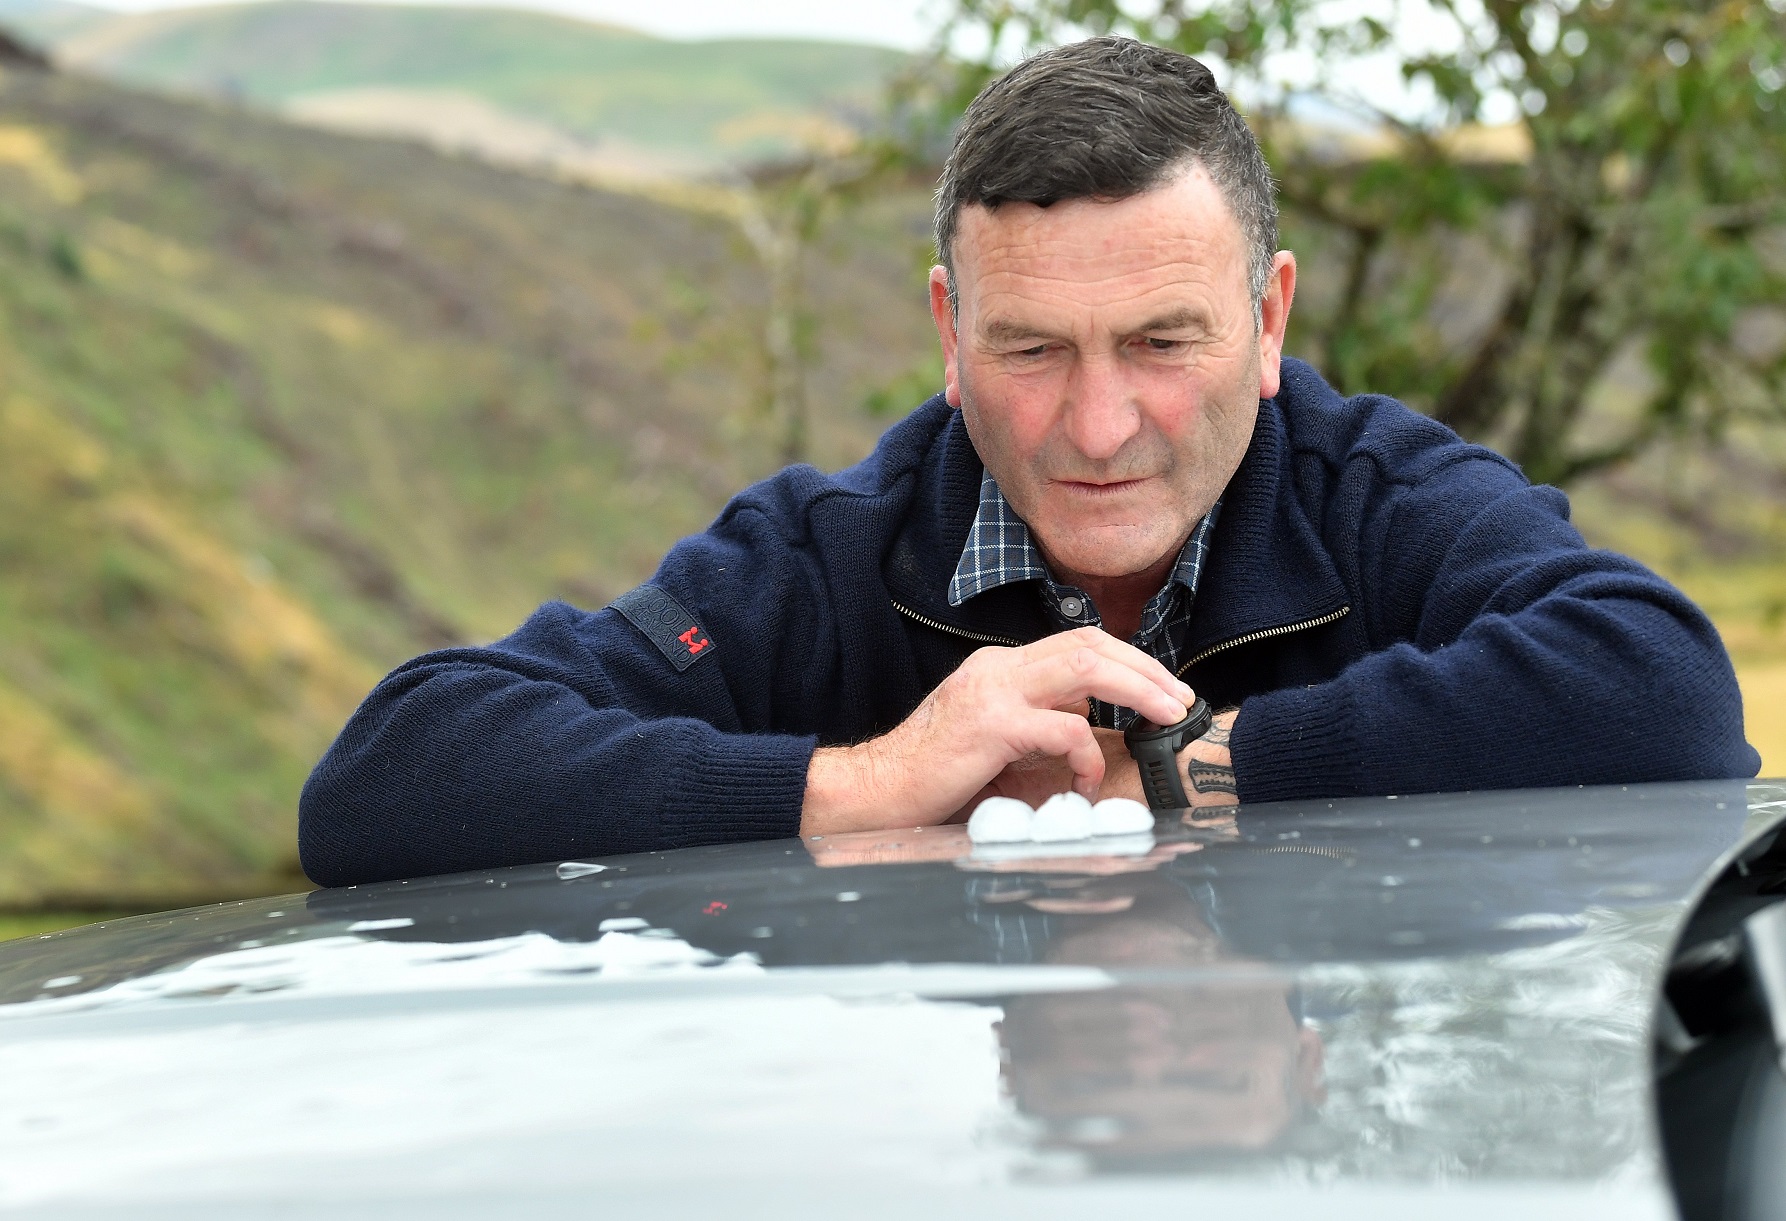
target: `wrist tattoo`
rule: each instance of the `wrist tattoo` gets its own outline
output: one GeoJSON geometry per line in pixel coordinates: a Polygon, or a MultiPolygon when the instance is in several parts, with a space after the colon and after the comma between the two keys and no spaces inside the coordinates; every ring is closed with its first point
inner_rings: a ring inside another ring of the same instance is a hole
{"type": "Polygon", "coordinates": [[[1236,796],[1238,792],[1234,769],[1230,766],[1192,759],[1188,769],[1190,782],[1194,791],[1200,794],[1219,793],[1236,796]]]}

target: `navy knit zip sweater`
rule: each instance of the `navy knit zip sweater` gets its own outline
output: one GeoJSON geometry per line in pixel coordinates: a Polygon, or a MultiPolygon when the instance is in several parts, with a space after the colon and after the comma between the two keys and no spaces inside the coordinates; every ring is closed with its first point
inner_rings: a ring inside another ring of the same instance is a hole
{"type": "MultiPolygon", "coordinates": [[[[737,495],[708,530],[675,546],[647,591],[594,614],[552,602],[494,645],[429,653],[398,668],[372,692],[308,779],[300,804],[300,849],[307,874],[326,885],[795,834],[814,746],[856,742],[893,728],[976,647],[1033,641],[1054,630],[1032,581],[1000,588],[953,609],[945,596],[976,508],[982,466],[956,413],[938,396],[889,431],[869,459],[834,476],[795,466],[737,495]]],[[[1224,501],[1187,634],[1185,680],[1214,704],[1241,706],[1231,747],[1242,801],[1754,775],[1760,760],[1743,738],[1740,693],[1715,628],[1683,595],[1630,559],[1585,547],[1560,491],[1530,485],[1508,461],[1384,397],[1339,398],[1307,365],[1285,360],[1280,395],[1262,402],[1254,437],[1224,501]]]]}

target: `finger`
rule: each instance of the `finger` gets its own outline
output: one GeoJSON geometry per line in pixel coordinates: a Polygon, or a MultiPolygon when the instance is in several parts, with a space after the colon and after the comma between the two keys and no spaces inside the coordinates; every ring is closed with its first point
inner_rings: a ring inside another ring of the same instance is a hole
{"type": "Polygon", "coordinates": [[[1072,700],[1092,697],[1132,709],[1162,724],[1171,724],[1186,716],[1186,705],[1135,670],[1092,649],[1084,648],[1052,656],[1020,667],[1014,676],[1020,696],[1033,707],[1058,709],[1072,700]]]}
{"type": "Polygon", "coordinates": [[[1096,801],[1106,770],[1105,758],[1101,747],[1094,736],[1088,735],[1085,739],[1066,753],[1066,760],[1074,775],[1073,789],[1085,797],[1096,801]]]}
{"type": "Polygon", "coordinates": [[[1055,634],[1016,650],[1025,655],[1025,661],[1038,661],[1068,653],[1083,648],[1090,648],[1108,659],[1133,669],[1188,706],[1195,698],[1191,688],[1179,679],[1162,663],[1141,650],[1097,628],[1082,628],[1055,634]]]}
{"type": "Polygon", "coordinates": [[[1059,706],[1074,698],[1094,698],[1134,709],[1166,725],[1185,717],[1187,706],[1148,678],[1124,664],[1089,648],[1066,653],[1023,667],[1018,674],[1020,687],[1031,706],[1059,706]]]}
{"type": "Polygon", "coordinates": [[[1072,787],[1086,797],[1095,797],[1105,773],[1105,761],[1102,747],[1086,720],[1072,714],[1053,711],[1037,711],[1024,719],[1020,732],[1022,736],[1021,748],[1064,759],[1073,774],[1072,787]]]}

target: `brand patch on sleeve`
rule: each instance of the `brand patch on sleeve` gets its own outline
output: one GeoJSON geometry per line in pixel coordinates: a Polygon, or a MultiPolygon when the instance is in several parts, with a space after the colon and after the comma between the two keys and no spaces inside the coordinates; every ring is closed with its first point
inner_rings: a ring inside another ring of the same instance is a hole
{"type": "Polygon", "coordinates": [[[680,673],[712,651],[715,645],[694,618],[668,593],[651,583],[633,589],[610,604],[649,638],[680,673]]]}

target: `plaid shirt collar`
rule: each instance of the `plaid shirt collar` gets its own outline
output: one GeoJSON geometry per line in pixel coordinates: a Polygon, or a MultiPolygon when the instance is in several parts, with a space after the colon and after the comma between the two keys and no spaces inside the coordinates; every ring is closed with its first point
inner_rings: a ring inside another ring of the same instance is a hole
{"type": "MultiPolygon", "coordinates": [[[[957,607],[976,596],[1003,585],[1030,580],[1041,580],[1044,602],[1061,627],[1101,626],[1101,618],[1085,592],[1056,581],[1048,569],[1026,523],[1013,511],[989,471],[982,476],[978,510],[948,590],[949,604],[957,607]]],[[[1139,633],[1130,641],[1176,672],[1190,610],[1219,509],[1219,501],[1196,527],[1178,555],[1169,580],[1144,606],[1139,633]]],[[[1121,725],[1134,714],[1115,708],[1104,723],[1121,725]]]]}

